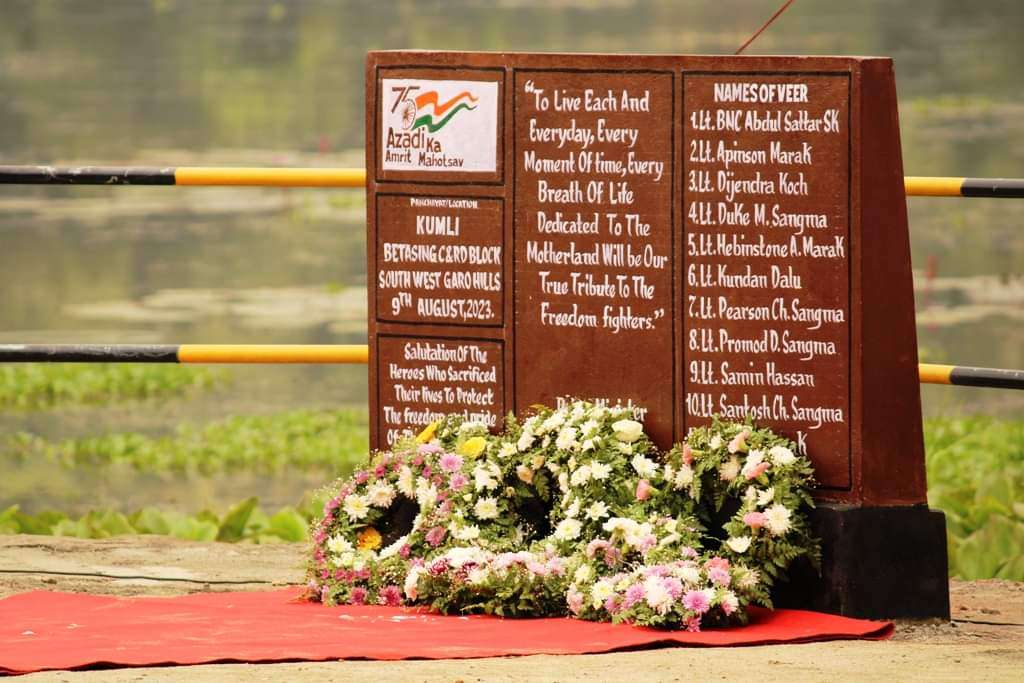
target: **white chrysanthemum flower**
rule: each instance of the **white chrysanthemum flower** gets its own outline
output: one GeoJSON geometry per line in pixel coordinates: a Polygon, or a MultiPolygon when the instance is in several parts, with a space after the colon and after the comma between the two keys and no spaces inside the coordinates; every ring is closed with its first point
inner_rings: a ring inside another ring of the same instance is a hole
{"type": "Polygon", "coordinates": [[[710,450],[716,450],[720,448],[723,444],[723,440],[721,436],[716,433],[711,439],[709,443],[710,450]]]}
{"type": "Polygon", "coordinates": [[[397,485],[400,492],[407,497],[412,498],[415,492],[414,477],[411,469],[407,466],[403,465],[400,470],[397,485]]]}
{"type": "Polygon", "coordinates": [[[677,472],[676,472],[674,480],[674,488],[681,489],[688,486],[693,482],[694,476],[693,469],[688,465],[682,464],[677,472]]]}
{"type": "Polygon", "coordinates": [[[418,596],[418,592],[417,588],[419,578],[428,571],[423,566],[413,566],[410,570],[405,579],[403,589],[407,598],[411,600],[416,600],[418,596]]]}
{"type": "Polygon", "coordinates": [[[767,505],[774,499],[774,487],[770,487],[762,491],[757,492],[757,505],[762,507],[767,505]]]}
{"type": "Polygon", "coordinates": [[[581,524],[577,519],[563,519],[557,526],[553,535],[556,540],[565,541],[570,541],[579,537],[581,530],[581,524]]]}
{"type": "Polygon", "coordinates": [[[756,489],[753,485],[748,485],[745,491],[744,495],[744,499],[747,503],[751,505],[755,504],[758,498],[758,493],[756,489]]]}
{"type": "Polygon", "coordinates": [[[436,503],[438,492],[436,487],[426,479],[420,479],[417,484],[415,494],[416,500],[423,509],[428,509],[433,508],[436,503]]]}
{"type": "Polygon", "coordinates": [[[326,545],[328,551],[333,554],[338,554],[346,552],[350,552],[354,550],[352,544],[338,533],[327,540],[326,545]]]}
{"type": "Polygon", "coordinates": [[[663,471],[663,476],[666,482],[672,482],[674,477],[675,471],[671,463],[665,463],[663,471]]]}
{"type": "Polygon", "coordinates": [[[557,475],[561,470],[561,466],[557,462],[553,461],[547,461],[545,464],[546,469],[553,473],[557,475]]]}
{"type": "Polygon", "coordinates": [[[558,476],[558,482],[559,488],[562,493],[568,492],[569,488],[569,477],[567,473],[563,471],[558,476]]]}
{"type": "Polygon", "coordinates": [[[590,409],[590,418],[597,421],[601,421],[607,416],[609,412],[606,406],[602,405],[596,405],[590,409]]]}
{"type": "Polygon", "coordinates": [[[643,587],[644,587],[645,600],[650,607],[660,614],[666,614],[672,605],[673,599],[662,581],[657,577],[650,577],[644,581],[643,587]]]}
{"type": "Polygon", "coordinates": [[[614,422],[611,426],[613,430],[615,437],[621,441],[628,443],[633,443],[643,435],[643,424],[634,420],[625,419],[614,422]]]}
{"type": "Polygon", "coordinates": [[[764,455],[763,451],[757,450],[751,450],[748,454],[745,462],[742,468],[741,473],[745,478],[750,479],[754,471],[764,460],[764,455]]]}
{"type": "Polygon", "coordinates": [[[537,430],[540,435],[559,428],[565,423],[565,417],[561,412],[557,411],[542,422],[540,429],[537,430]]]}
{"type": "Polygon", "coordinates": [[[768,453],[771,460],[776,466],[785,466],[795,462],[796,458],[791,449],[783,446],[775,446],[770,449],[768,453]]]}
{"type": "Polygon", "coordinates": [[[692,585],[700,582],[701,576],[699,568],[692,565],[686,565],[679,568],[675,573],[678,578],[685,583],[692,585]]]}
{"type": "Polygon", "coordinates": [[[487,568],[483,567],[476,567],[468,572],[467,579],[468,583],[472,585],[479,585],[485,583],[489,577],[489,572],[487,568]]]}
{"type": "Polygon", "coordinates": [[[731,591],[726,591],[723,595],[721,602],[721,604],[728,614],[735,612],[739,606],[739,600],[735,593],[731,591]]]}
{"type": "Polygon", "coordinates": [[[740,537],[732,537],[726,541],[726,545],[732,550],[737,553],[743,553],[750,548],[751,538],[748,536],[742,536],[740,537]]]}
{"type": "Polygon", "coordinates": [[[767,508],[764,512],[766,520],[766,525],[771,533],[776,536],[784,535],[791,527],[791,511],[783,505],[778,503],[767,508]]]}
{"type": "Polygon", "coordinates": [[[580,583],[589,581],[593,574],[591,567],[587,564],[581,564],[574,573],[573,577],[574,583],[580,583]]]}
{"type": "Polygon", "coordinates": [[[582,436],[587,437],[593,436],[599,428],[601,424],[596,420],[590,419],[580,424],[580,432],[582,436]]]}
{"type": "Polygon", "coordinates": [[[408,541],[408,534],[398,538],[392,543],[381,550],[378,556],[383,560],[398,554],[402,546],[408,541]]]}
{"type": "Polygon", "coordinates": [[[483,434],[489,431],[487,425],[480,421],[466,421],[459,425],[459,435],[464,435],[472,433],[479,433],[483,434]]]}
{"type": "Polygon", "coordinates": [[[478,465],[474,470],[474,486],[477,491],[492,490],[498,486],[497,480],[492,476],[490,471],[482,465],[478,465]]]}
{"type": "Polygon", "coordinates": [[[734,456],[729,459],[720,469],[720,477],[722,481],[732,481],[739,475],[740,467],[738,459],[734,456]]]}
{"type": "Polygon", "coordinates": [[[576,487],[584,485],[592,477],[592,471],[591,467],[587,465],[583,465],[573,472],[570,478],[570,482],[571,486],[576,487]]]}
{"type": "Polygon", "coordinates": [[[593,438],[587,438],[582,442],[581,447],[581,452],[587,452],[593,450],[597,447],[597,441],[593,438]]]}
{"type": "Polygon", "coordinates": [[[480,534],[480,530],[478,526],[474,525],[468,525],[459,527],[451,533],[457,540],[470,541],[477,539],[480,534]]]}
{"type": "Polygon", "coordinates": [[[520,452],[526,451],[531,447],[535,440],[535,436],[530,430],[524,429],[517,442],[517,447],[520,452]]]}
{"type": "Polygon", "coordinates": [[[575,424],[581,422],[586,415],[586,410],[584,404],[578,401],[573,404],[573,408],[570,417],[570,421],[575,424]]]}
{"type": "Polygon", "coordinates": [[[587,508],[586,513],[586,517],[591,520],[597,521],[609,515],[609,511],[608,506],[602,501],[596,501],[587,508]]]}
{"type": "Polygon", "coordinates": [[[369,510],[369,506],[365,497],[358,495],[350,495],[345,500],[343,504],[343,509],[352,521],[363,519],[367,514],[369,510]]]}
{"type": "Polygon", "coordinates": [[[517,453],[517,447],[510,443],[504,443],[498,452],[498,456],[504,459],[513,456],[517,453]]]}
{"type": "Polygon", "coordinates": [[[396,494],[394,487],[385,482],[377,482],[368,489],[367,496],[371,505],[381,508],[386,508],[390,506],[394,499],[396,494]]]}
{"type": "Polygon", "coordinates": [[[614,594],[614,588],[613,584],[609,579],[605,578],[598,581],[594,584],[591,591],[592,601],[592,606],[596,609],[601,607],[607,599],[614,594]]]}
{"type": "Polygon", "coordinates": [[[633,448],[631,444],[619,441],[615,441],[615,445],[618,451],[626,455],[631,455],[633,452],[633,448]]]}
{"type": "Polygon", "coordinates": [[[495,519],[498,515],[497,499],[490,497],[486,497],[478,500],[474,506],[474,513],[477,518],[482,520],[495,519]]]}
{"type": "Polygon", "coordinates": [[[575,436],[577,436],[577,428],[573,427],[563,427],[555,441],[555,447],[560,451],[568,451],[573,449],[578,444],[575,441],[575,436]]]}
{"type": "Polygon", "coordinates": [[[607,464],[595,461],[590,462],[591,477],[596,480],[601,481],[607,479],[611,473],[611,466],[607,464]]]}
{"type": "Polygon", "coordinates": [[[641,477],[650,478],[654,477],[658,472],[658,467],[656,463],[640,454],[636,454],[631,460],[631,464],[636,471],[641,477]]]}
{"type": "Polygon", "coordinates": [[[565,516],[569,518],[575,518],[579,515],[580,509],[580,503],[578,498],[571,503],[565,511],[565,516]]]}

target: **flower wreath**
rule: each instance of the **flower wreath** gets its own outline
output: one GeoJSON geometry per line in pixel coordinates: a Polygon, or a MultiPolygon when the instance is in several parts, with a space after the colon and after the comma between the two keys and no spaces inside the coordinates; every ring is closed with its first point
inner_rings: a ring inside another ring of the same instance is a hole
{"type": "Polygon", "coordinates": [[[556,409],[541,407],[521,423],[510,414],[503,434],[491,436],[483,425],[451,416],[373,458],[371,466],[338,485],[313,530],[314,549],[309,572],[310,596],[326,603],[426,604],[442,612],[485,612],[508,616],[573,615],[582,618],[697,629],[703,624],[744,621],[748,603],[770,605],[768,590],[772,581],[799,555],[816,559],[818,551],[799,506],[809,505],[810,462],[793,452],[791,443],[767,430],[717,420],[709,427],[692,430],[685,441],[661,457],[629,410],[574,400],[556,409]],[[725,514],[726,522],[716,531],[715,520],[725,514]]]}

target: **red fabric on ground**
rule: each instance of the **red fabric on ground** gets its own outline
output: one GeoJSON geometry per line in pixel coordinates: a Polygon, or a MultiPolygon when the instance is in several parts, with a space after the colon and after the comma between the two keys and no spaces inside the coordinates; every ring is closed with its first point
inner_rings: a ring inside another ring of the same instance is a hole
{"type": "Polygon", "coordinates": [[[484,616],[442,616],[415,609],[368,606],[331,607],[294,601],[301,589],[292,588],[270,592],[207,593],[173,597],[125,598],[37,591],[0,599],[0,673],[25,673],[39,670],[234,662],[319,661],[341,659],[383,660],[469,658],[510,655],[595,653],[668,645],[699,646],[755,645],[858,638],[881,639],[891,636],[892,623],[860,620],[798,610],[752,610],[751,623],[744,627],[710,630],[698,633],[667,631],[562,618],[532,619],[502,619],[484,616]]]}

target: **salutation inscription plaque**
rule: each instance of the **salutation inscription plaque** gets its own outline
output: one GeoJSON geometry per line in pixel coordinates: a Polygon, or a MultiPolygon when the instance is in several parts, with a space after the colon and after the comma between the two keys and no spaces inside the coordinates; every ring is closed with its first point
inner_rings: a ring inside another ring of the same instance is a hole
{"type": "Polygon", "coordinates": [[[374,52],[367,62],[368,255],[371,359],[371,444],[383,448],[403,429],[415,429],[442,412],[458,412],[499,429],[504,413],[573,396],[632,407],[662,448],[717,414],[729,420],[754,419],[791,437],[815,464],[822,498],[859,503],[920,503],[924,495],[913,305],[892,64],[888,59],[374,52]]]}

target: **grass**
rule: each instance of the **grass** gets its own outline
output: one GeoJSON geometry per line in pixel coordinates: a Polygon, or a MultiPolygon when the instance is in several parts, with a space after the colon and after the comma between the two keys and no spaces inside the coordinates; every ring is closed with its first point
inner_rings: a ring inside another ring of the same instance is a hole
{"type": "Polygon", "coordinates": [[[368,414],[362,410],[297,410],[272,415],[233,417],[199,426],[183,423],[171,436],[155,437],[133,432],[112,433],[94,437],[71,439],[55,443],[26,432],[14,434],[2,442],[3,451],[18,459],[51,458],[70,467],[93,467],[122,462],[144,471],[188,471],[203,475],[229,470],[245,470],[271,474],[287,468],[318,469],[343,474],[351,472],[355,464],[366,459],[368,446],[368,414]]]}
{"type": "Polygon", "coordinates": [[[165,535],[195,541],[209,541],[269,543],[274,542],[300,542],[308,539],[308,526],[316,508],[312,501],[298,510],[291,507],[282,508],[272,515],[266,513],[259,507],[257,498],[249,498],[233,506],[221,516],[213,511],[205,510],[193,516],[148,507],[129,514],[110,509],[92,511],[75,520],[55,511],[45,511],[33,516],[21,513],[16,505],[0,512],[0,534],[16,534],[21,533],[78,537],[83,538],[105,538],[122,535],[147,534],[165,535]]]}
{"type": "Polygon", "coordinates": [[[967,579],[998,578],[1024,581],[1024,442],[1024,420],[1001,420],[985,417],[928,420],[925,426],[925,435],[930,505],[945,512],[947,523],[950,575],[967,579]]]}
{"type": "Polygon", "coordinates": [[[39,410],[81,405],[93,405],[134,400],[176,397],[199,391],[208,390],[225,382],[228,377],[227,371],[156,364],[64,364],[28,363],[22,364],[0,365],[0,409],[39,410]]]}

